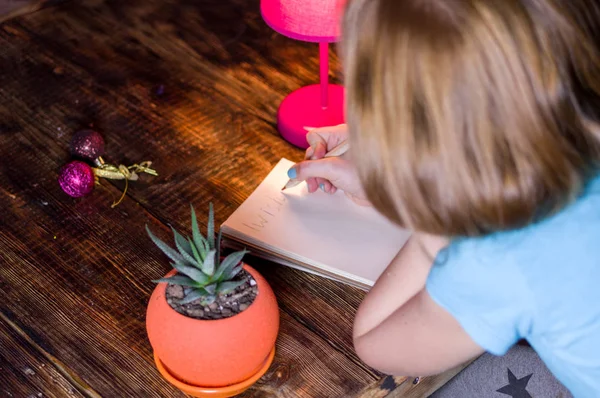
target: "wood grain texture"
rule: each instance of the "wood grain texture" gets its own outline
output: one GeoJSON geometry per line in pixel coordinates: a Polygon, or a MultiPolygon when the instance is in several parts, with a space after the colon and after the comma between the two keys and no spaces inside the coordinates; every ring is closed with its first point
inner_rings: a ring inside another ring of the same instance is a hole
{"type": "MultiPolygon", "coordinates": [[[[281,308],[296,318],[308,329],[322,336],[331,346],[344,353],[356,363],[375,377],[380,378],[381,374],[366,366],[355,354],[352,342],[352,323],[357,309],[366,292],[357,289],[351,288],[340,283],[317,276],[293,269],[284,268],[266,261],[261,260],[256,262],[257,269],[261,271],[270,284],[278,286],[277,294],[281,308]]],[[[252,264],[255,260],[250,260],[252,264]]]]}
{"type": "Polygon", "coordinates": [[[279,397],[301,397],[312,398],[347,397],[360,390],[364,386],[373,383],[374,379],[353,363],[343,354],[332,350],[328,343],[322,339],[318,338],[286,313],[282,311],[282,326],[279,337],[278,344],[279,356],[285,360],[277,360],[266,375],[257,386],[242,396],[247,397],[262,396],[279,397]]]}
{"type": "MultiPolygon", "coordinates": [[[[31,189],[4,191],[0,203],[4,208],[13,210],[0,224],[0,259],[5,266],[0,269],[3,290],[7,291],[6,301],[0,308],[16,324],[27,325],[28,332],[39,345],[65,363],[101,396],[180,396],[176,391],[161,380],[154,369],[144,327],[145,305],[153,286],[149,281],[163,275],[169,268],[158,250],[150,245],[142,227],[147,221],[165,241],[169,237],[165,227],[129,200],[117,211],[104,211],[117,189],[111,186],[97,188],[96,196],[89,197],[76,204],[65,203],[54,178],[42,178],[39,174],[31,173],[17,175],[31,189]],[[18,214],[27,214],[29,223],[18,222],[18,214]],[[42,212],[54,213],[56,217],[50,217],[42,212]]],[[[271,378],[254,388],[253,394],[271,392],[276,384],[277,390],[290,395],[323,397],[344,396],[375,381],[374,377],[284,312],[274,369],[287,369],[287,376],[271,378]]],[[[12,152],[21,154],[15,162],[1,173],[0,183],[3,187],[9,185],[3,176],[14,176],[29,163],[37,163],[40,172],[49,168],[50,157],[34,149],[42,147],[39,143],[25,142],[22,136],[9,141],[0,139],[2,158],[12,152]]]]}
{"type": "MultiPolygon", "coordinates": [[[[168,225],[189,232],[189,203],[200,212],[214,202],[217,224],[225,220],[249,195],[281,157],[299,161],[303,153],[280,139],[274,126],[278,103],[292,90],[318,81],[318,51],[315,45],[293,41],[273,32],[261,20],[258,1],[223,0],[84,0],[10,20],[0,26],[0,209],[0,288],[6,292],[0,313],[91,389],[101,396],[179,397],[183,395],[161,379],[154,367],[144,327],[146,302],[154,286],[149,282],[170,270],[167,261],[144,233],[146,222],[163,239],[171,241],[168,225]],[[105,136],[107,160],[129,164],[151,159],[160,175],[131,183],[125,201],[113,210],[109,206],[121,193],[123,183],[105,181],[88,197],[74,200],[63,193],[56,182],[58,170],[68,159],[68,143],[75,130],[92,126],[105,136]]],[[[351,322],[364,293],[354,288],[262,261],[251,262],[273,286],[283,315],[275,362],[265,377],[244,395],[248,397],[351,397],[367,392],[388,393],[389,379],[362,364],[352,349],[351,322]]],[[[340,80],[338,59],[332,50],[332,81],[340,80]]]]}
{"type": "Polygon", "coordinates": [[[452,369],[447,371],[442,374],[429,377],[425,377],[417,379],[411,377],[406,379],[395,389],[386,398],[415,398],[428,397],[473,362],[476,358],[471,360],[452,369]]]}
{"type": "Polygon", "coordinates": [[[126,201],[118,211],[101,211],[119,192],[110,185],[96,188],[96,195],[76,203],[66,201],[56,182],[56,175],[64,156],[53,156],[62,151],[56,144],[45,147],[41,142],[27,140],[24,134],[0,134],[0,156],[5,160],[12,153],[19,153],[9,162],[3,162],[0,171],[0,186],[9,188],[0,190],[0,205],[6,212],[0,220],[0,283],[5,299],[0,305],[0,311],[48,353],[55,357],[101,396],[182,396],[159,377],[152,364],[151,351],[145,336],[144,324],[145,306],[153,286],[147,282],[168,268],[149,255],[140,233],[137,240],[127,238],[133,233],[126,228],[134,217],[142,223],[153,221],[133,203],[126,201]]]}
{"type": "Polygon", "coordinates": [[[15,17],[35,12],[45,8],[55,6],[70,0],[0,0],[0,23],[15,17]]]}
{"type": "Polygon", "coordinates": [[[78,398],[87,396],[78,391],[83,387],[69,381],[70,377],[64,375],[61,370],[60,365],[46,358],[30,340],[19,331],[15,330],[10,323],[0,317],[0,396],[14,398],[36,398],[40,397],[63,398],[78,398]]]}
{"type": "Polygon", "coordinates": [[[458,366],[440,374],[427,377],[401,376],[386,376],[357,394],[356,396],[362,398],[417,398],[428,397],[449,381],[461,371],[473,362],[475,358],[458,366]]]}

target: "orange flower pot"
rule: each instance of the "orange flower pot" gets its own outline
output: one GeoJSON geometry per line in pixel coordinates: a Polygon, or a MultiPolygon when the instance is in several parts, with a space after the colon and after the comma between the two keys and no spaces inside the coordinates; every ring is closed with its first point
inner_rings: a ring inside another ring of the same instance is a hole
{"type": "MultiPolygon", "coordinates": [[[[257,282],[258,294],[252,304],[244,311],[234,316],[218,320],[204,320],[194,319],[180,314],[170,307],[166,299],[166,283],[158,284],[151,297],[147,309],[146,324],[149,341],[153,349],[157,366],[165,378],[183,391],[196,396],[226,397],[237,394],[250,387],[268,369],[273,357],[274,348],[279,328],[279,311],[275,295],[266,280],[253,268],[244,263],[244,268],[257,282]]],[[[174,275],[177,271],[173,270],[166,275],[174,275]]]]}

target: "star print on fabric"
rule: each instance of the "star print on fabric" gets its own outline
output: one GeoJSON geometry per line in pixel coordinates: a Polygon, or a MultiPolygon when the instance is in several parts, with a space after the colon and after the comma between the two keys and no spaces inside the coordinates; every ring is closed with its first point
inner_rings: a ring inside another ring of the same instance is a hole
{"type": "Polygon", "coordinates": [[[526,389],[528,383],[533,374],[530,374],[522,378],[518,379],[516,377],[511,371],[511,370],[507,368],[508,372],[508,380],[509,384],[497,390],[496,391],[509,396],[513,398],[533,398],[526,389]]]}

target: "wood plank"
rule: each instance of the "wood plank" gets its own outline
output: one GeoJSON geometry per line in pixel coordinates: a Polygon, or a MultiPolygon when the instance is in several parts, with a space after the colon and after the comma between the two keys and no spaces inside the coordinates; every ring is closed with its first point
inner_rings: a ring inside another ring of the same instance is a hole
{"type": "MultiPolygon", "coordinates": [[[[7,292],[6,302],[0,305],[2,312],[9,313],[13,322],[27,327],[47,350],[74,368],[78,375],[103,396],[135,395],[144,393],[148,396],[180,396],[173,388],[163,383],[154,370],[143,324],[145,304],[153,286],[149,281],[165,273],[169,268],[157,248],[152,246],[142,227],[148,221],[160,228],[159,222],[129,199],[113,211],[108,205],[119,193],[112,185],[104,184],[96,189],[92,196],[79,200],[67,199],[56,183],[56,173],[66,156],[64,137],[57,138],[42,116],[37,126],[27,119],[20,119],[21,114],[17,107],[12,107],[12,130],[0,136],[0,156],[11,161],[0,164],[0,206],[9,211],[0,221],[0,260],[5,266],[0,269],[0,277],[7,292]]],[[[284,316],[277,358],[277,363],[288,363],[294,374],[288,384],[274,378],[282,390],[312,390],[316,380],[329,385],[328,396],[345,396],[348,388],[359,389],[374,381],[373,377],[301,325],[284,316]]],[[[265,383],[260,391],[272,389],[271,384],[265,383]]],[[[162,237],[167,240],[166,229],[163,224],[162,237]]],[[[5,107],[4,116],[9,117],[5,107]]]]}
{"type": "Polygon", "coordinates": [[[0,310],[12,322],[22,329],[42,348],[67,366],[101,396],[138,396],[142,393],[149,397],[180,397],[184,396],[162,380],[154,368],[144,328],[145,305],[153,286],[149,281],[168,268],[149,255],[140,229],[144,223],[152,220],[131,201],[126,201],[120,209],[108,212],[110,200],[118,196],[118,191],[110,185],[96,188],[97,195],[82,201],[68,201],[56,183],[56,174],[64,158],[55,155],[63,151],[56,144],[45,147],[16,133],[0,134],[0,156],[11,161],[0,164],[0,207],[5,210],[0,220],[0,282],[4,297],[0,310]],[[137,240],[128,238],[135,234],[138,229],[137,240]]]}
{"type": "Polygon", "coordinates": [[[458,366],[440,374],[426,377],[404,376],[385,376],[377,382],[357,394],[356,397],[365,398],[417,398],[428,397],[440,388],[461,371],[471,364],[477,358],[475,358],[458,366]]]}
{"type": "MultiPolygon", "coordinates": [[[[316,52],[314,46],[294,42],[276,35],[276,45],[265,47],[266,38],[273,34],[258,17],[258,2],[207,3],[204,9],[194,8],[195,13],[183,26],[172,20],[179,8],[172,2],[145,4],[142,15],[161,27],[161,39],[140,20],[140,5],[134,2],[114,13],[106,7],[75,8],[68,13],[51,14],[52,20],[28,17],[26,23],[11,25],[13,42],[16,35],[36,48],[22,55],[21,67],[28,66],[31,70],[17,78],[11,77],[2,82],[21,95],[25,113],[31,108],[44,108],[45,123],[70,132],[91,122],[105,133],[110,157],[134,160],[154,159],[161,175],[152,186],[140,184],[130,187],[130,194],[162,221],[181,227],[188,223],[188,204],[192,202],[199,208],[205,208],[210,200],[215,201],[217,222],[221,222],[251,193],[281,156],[299,160],[302,154],[279,138],[273,128],[276,106],[286,92],[317,79],[316,52]],[[236,31],[222,33],[205,30],[219,30],[232,13],[247,23],[243,36],[223,53],[236,31]],[[192,53],[188,47],[198,43],[183,42],[173,31],[201,29],[199,34],[181,33],[188,38],[209,36],[212,47],[195,47],[192,53]],[[90,27],[100,36],[124,24],[115,18],[116,12],[132,28],[121,28],[109,37],[83,42],[70,39],[89,36],[90,27]],[[52,87],[41,94],[32,89],[24,90],[21,82],[35,78],[52,87]],[[232,65],[222,60],[236,57],[255,60],[253,64],[232,65]],[[285,70],[297,69],[298,73],[289,76],[277,71],[281,64],[285,70]],[[153,89],[162,84],[166,93],[162,96],[155,95],[153,89]],[[195,14],[200,20],[211,21],[210,26],[193,23],[195,14]],[[51,72],[57,67],[61,69],[60,75],[51,72]],[[290,48],[296,48],[294,56],[290,58],[290,48]],[[167,72],[163,64],[173,65],[167,72]],[[153,64],[152,73],[146,67],[153,64]],[[60,58],[68,53],[69,59],[60,58]]],[[[350,333],[353,315],[364,292],[305,274],[278,269],[272,283],[281,283],[280,298],[287,311],[362,366],[353,351],[350,333]],[[321,314],[305,310],[305,298],[324,310],[321,314]],[[299,301],[296,289],[311,285],[310,294],[299,301]],[[341,310],[345,316],[331,316],[341,310]]],[[[185,11],[189,4],[178,2],[185,11]]],[[[66,144],[68,136],[60,139],[66,144]]]]}
{"type": "MultiPolygon", "coordinates": [[[[145,305],[153,287],[149,281],[166,273],[168,266],[158,250],[151,245],[142,227],[149,221],[160,236],[167,240],[167,229],[128,199],[117,209],[113,210],[107,205],[117,193],[113,186],[100,187],[95,195],[78,201],[66,200],[55,181],[56,160],[47,155],[60,151],[51,143],[46,153],[40,153],[40,142],[28,142],[22,134],[0,135],[0,156],[7,159],[11,153],[20,153],[9,164],[3,163],[0,178],[0,206],[9,211],[0,221],[0,275],[5,298],[0,308],[15,324],[24,325],[42,347],[68,365],[88,384],[102,396],[150,396],[173,397],[182,395],[162,381],[154,369],[144,327],[145,305]]],[[[346,396],[348,391],[361,389],[375,381],[372,376],[284,313],[282,317],[282,330],[277,347],[277,363],[276,367],[287,366],[294,375],[286,380],[272,379],[260,385],[259,391],[271,391],[274,382],[281,391],[295,391],[302,396],[322,389],[329,397],[346,396]]]]}
{"type": "Polygon", "coordinates": [[[276,361],[262,380],[254,387],[246,393],[240,396],[245,397],[262,397],[266,396],[287,397],[323,398],[338,397],[347,397],[373,383],[374,379],[353,363],[343,354],[331,349],[328,343],[311,332],[307,330],[289,315],[282,311],[282,326],[277,348],[280,352],[277,356],[285,359],[276,361]]]}
{"type": "Polygon", "coordinates": [[[407,378],[395,389],[386,398],[415,398],[428,397],[436,391],[473,362],[476,358],[466,362],[441,374],[428,377],[417,378],[407,378]]]}
{"type": "Polygon", "coordinates": [[[62,398],[66,397],[77,398],[93,395],[88,391],[85,395],[78,391],[86,387],[70,382],[71,378],[60,365],[47,358],[44,354],[40,352],[39,347],[19,331],[15,330],[0,314],[0,396],[4,397],[25,398],[51,397],[62,398]]]}
{"type": "Polygon", "coordinates": [[[352,334],[352,324],[357,309],[366,293],[358,289],[349,288],[343,284],[296,270],[291,270],[263,260],[257,261],[250,260],[271,284],[278,287],[277,293],[281,307],[301,322],[309,329],[322,336],[333,347],[344,353],[356,363],[375,377],[379,378],[383,375],[364,364],[357,356],[353,349],[352,334]]]}
{"type": "Polygon", "coordinates": [[[68,0],[0,0],[0,23],[15,17],[35,12],[48,7],[55,6],[68,0]]]}

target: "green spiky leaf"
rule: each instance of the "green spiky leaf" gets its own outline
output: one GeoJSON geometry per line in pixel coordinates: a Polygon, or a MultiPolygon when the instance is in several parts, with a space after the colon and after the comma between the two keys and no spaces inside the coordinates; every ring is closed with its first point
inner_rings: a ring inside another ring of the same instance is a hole
{"type": "Polygon", "coordinates": [[[174,238],[176,246],[181,247],[180,251],[184,251],[189,254],[191,255],[192,254],[190,245],[188,239],[180,234],[172,225],[171,228],[174,235],[174,238]]]}
{"type": "Polygon", "coordinates": [[[202,286],[209,282],[210,278],[206,275],[200,270],[191,266],[185,265],[180,262],[176,262],[172,264],[175,269],[179,272],[186,275],[198,283],[197,284],[202,285],[202,286]]]}
{"type": "Polygon", "coordinates": [[[197,248],[200,250],[200,253],[203,259],[203,261],[205,260],[210,250],[208,242],[206,239],[202,238],[201,245],[201,246],[197,248]]]}
{"type": "Polygon", "coordinates": [[[206,274],[212,276],[215,270],[215,259],[216,255],[214,250],[210,250],[212,251],[209,251],[202,265],[202,271],[206,274]]]}
{"type": "Polygon", "coordinates": [[[216,295],[205,295],[201,301],[201,303],[202,305],[207,306],[215,302],[216,298],[216,295]]]}
{"type": "Polygon", "coordinates": [[[180,301],[180,304],[187,304],[197,299],[205,297],[208,294],[202,289],[195,289],[188,293],[186,297],[180,301]]]}
{"type": "Polygon", "coordinates": [[[233,281],[221,282],[218,286],[216,291],[220,294],[226,294],[231,292],[244,283],[245,283],[245,279],[240,281],[233,281]]]}
{"type": "Polygon", "coordinates": [[[209,206],[206,238],[201,234],[194,206],[190,204],[192,227],[192,234],[191,239],[183,235],[172,227],[176,250],[158,238],[146,227],[148,234],[153,241],[173,262],[172,266],[177,270],[178,274],[173,277],[160,279],[154,282],[166,282],[184,286],[189,293],[182,303],[189,303],[199,298],[204,305],[214,302],[218,294],[227,294],[245,282],[231,280],[243,270],[241,262],[244,255],[249,252],[245,250],[233,253],[228,256],[221,262],[220,257],[222,238],[222,233],[219,229],[218,234],[214,227],[214,208],[211,202],[209,206]]]}
{"type": "Polygon", "coordinates": [[[225,276],[226,275],[225,270],[226,264],[223,262],[225,261],[221,261],[216,270],[213,276],[213,279],[219,281],[225,279],[226,279],[225,276]]]}
{"type": "Polygon", "coordinates": [[[193,255],[196,260],[199,267],[201,268],[201,265],[204,261],[204,259],[201,255],[196,247],[196,246],[188,237],[188,241],[190,245],[192,252],[193,255]]]}
{"type": "Polygon", "coordinates": [[[214,224],[214,211],[212,202],[210,203],[209,204],[209,213],[207,227],[207,238],[209,246],[209,250],[214,250],[215,248],[214,224]]]}
{"type": "MultiPolygon", "coordinates": [[[[192,229],[193,241],[199,251],[201,255],[204,254],[202,248],[206,246],[206,240],[201,234],[199,229],[195,210],[192,204],[191,207],[192,229]]],[[[206,255],[202,255],[203,261],[206,255]]]]}
{"type": "Polygon", "coordinates": [[[170,247],[164,242],[158,238],[152,233],[146,224],[146,230],[149,236],[152,240],[159,248],[165,254],[172,260],[176,262],[183,262],[184,260],[183,256],[176,251],[170,247]]]}
{"type": "Polygon", "coordinates": [[[175,237],[175,243],[178,250],[181,255],[187,262],[196,267],[200,269],[200,265],[193,256],[193,251],[192,253],[191,245],[188,240],[187,240],[172,227],[171,227],[175,237]]]}
{"type": "Polygon", "coordinates": [[[221,249],[222,231],[219,229],[218,235],[216,243],[216,249],[215,247],[216,253],[216,267],[219,268],[220,262],[221,249]]]}
{"type": "Polygon", "coordinates": [[[214,283],[206,286],[204,286],[204,288],[207,292],[211,294],[215,294],[215,293],[217,289],[217,284],[214,283]]]}
{"type": "Polygon", "coordinates": [[[167,283],[191,287],[197,287],[197,282],[186,276],[177,275],[165,278],[161,278],[152,282],[159,283],[167,283]]]}
{"type": "Polygon", "coordinates": [[[231,270],[229,274],[226,275],[224,279],[229,280],[233,279],[235,276],[241,272],[243,268],[242,265],[238,265],[231,270]]]}
{"type": "Polygon", "coordinates": [[[243,257],[247,254],[246,250],[236,252],[232,253],[225,258],[221,263],[219,268],[212,279],[218,280],[222,280],[224,276],[227,276],[235,266],[239,264],[243,257]]]}

